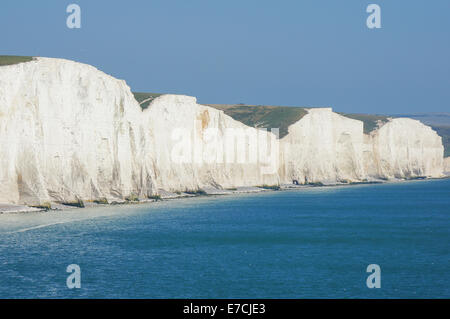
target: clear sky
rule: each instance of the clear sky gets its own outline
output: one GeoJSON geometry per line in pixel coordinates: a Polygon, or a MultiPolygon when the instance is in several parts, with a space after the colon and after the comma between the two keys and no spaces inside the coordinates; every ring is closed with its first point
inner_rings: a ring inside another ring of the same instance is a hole
{"type": "Polygon", "coordinates": [[[341,112],[376,113],[450,112],[450,0],[393,0],[385,1],[341,0],[271,0],[130,0],[126,1],[80,0],[76,1],[52,0],[39,1],[21,0],[2,0],[0,4],[0,54],[44,56],[65,58],[91,64],[111,75],[126,80],[133,91],[189,94],[197,97],[200,103],[234,103],[309,106],[330,106],[341,112]],[[66,6],[75,2],[81,6],[81,29],[69,29],[66,25],[66,6]],[[368,29],[366,8],[371,2],[381,6],[381,29],[368,29]]]}

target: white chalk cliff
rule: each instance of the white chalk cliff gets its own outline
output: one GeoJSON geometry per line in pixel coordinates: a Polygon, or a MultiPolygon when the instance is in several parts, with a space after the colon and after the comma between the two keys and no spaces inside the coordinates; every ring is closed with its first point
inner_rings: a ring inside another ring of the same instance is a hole
{"type": "MultiPolygon", "coordinates": [[[[249,135],[259,132],[254,128],[250,128],[226,115],[222,112],[213,108],[197,104],[194,97],[175,95],[164,95],[155,99],[143,113],[143,123],[150,133],[149,144],[154,171],[155,181],[159,188],[170,191],[195,190],[206,187],[222,187],[249,186],[279,183],[276,170],[266,175],[264,169],[266,165],[261,161],[248,161],[250,150],[247,146],[242,148],[242,152],[235,150],[233,158],[228,160],[226,156],[232,153],[234,149],[226,149],[227,133],[245,132],[249,135]],[[244,159],[240,163],[237,155],[244,155],[244,159]]],[[[249,139],[245,143],[248,147],[249,139]]]]}
{"type": "Polygon", "coordinates": [[[450,175],[450,157],[446,157],[444,160],[444,172],[449,173],[450,175]]]}
{"type": "Polygon", "coordinates": [[[281,146],[280,175],[284,183],[290,183],[295,180],[302,184],[307,183],[333,183],[341,181],[359,181],[365,178],[363,155],[364,143],[363,122],[351,119],[332,112],[332,108],[322,108],[318,109],[310,109],[308,114],[298,121],[290,126],[288,135],[281,139],[281,146]]]}
{"type": "Polygon", "coordinates": [[[319,109],[310,109],[308,114],[289,127],[289,134],[281,140],[281,147],[280,174],[282,181],[288,183],[295,180],[301,183],[326,183],[367,181],[382,179],[426,177],[441,177],[443,172],[443,152],[442,139],[429,127],[418,121],[406,118],[392,119],[387,123],[372,132],[368,135],[363,133],[363,122],[345,117],[335,113],[329,107],[319,109]]]}
{"type": "Polygon", "coordinates": [[[145,133],[142,125],[142,112],[125,82],[107,75],[88,65],[57,59],[39,58],[34,61],[8,66],[0,67],[0,202],[13,203],[39,204],[48,201],[70,202],[80,199],[123,197],[133,193],[144,195],[151,193],[153,188],[151,174],[146,162],[145,133]]]}
{"type": "Polygon", "coordinates": [[[379,176],[383,178],[408,178],[421,176],[432,177],[441,177],[443,173],[443,158],[444,150],[441,137],[429,127],[416,120],[405,118],[398,118],[390,121],[374,132],[370,136],[369,143],[373,161],[369,173],[373,176],[379,176]]]}
{"type": "MultiPolygon", "coordinates": [[[[111,77],[91,66],[61,59],[38,58],[30,62],[0,67],[0,202],[34,205],[46,202],[70,202],[78,199],[89,200],[106,198],[111,201],[132,196],[143,198],[156,194],[162,189],[169,191],[195,190],[207,187],[225,188],[285,183],[316,183],[355,182],[383,178],[442,177],[444,168],[442,139],[430,128],[417,121],[408,119],[393,119],[368,135],[363,133],[363,123],[332,112],[331,108],[310,109],[308,114],[289,127],[289,134],[280,140],[279,151],[264,157],[258,152],[267,153],[260,140],[253,137],[261,135],[261,130],[250,128],[226,115],[220,110],[197,104],[195,98],[176,95],[163,95],[152,101],[143,112],[125,82],[111,77]],[[245,149],[234,148],[236,158],[229,159],[229,132],[245,131],[245,149]],[[251,146],[258,143],[256,152],[251,146]]],[[[275,136],[270,133],[262,136],[269,150],[275,150],[275,136]]]]}

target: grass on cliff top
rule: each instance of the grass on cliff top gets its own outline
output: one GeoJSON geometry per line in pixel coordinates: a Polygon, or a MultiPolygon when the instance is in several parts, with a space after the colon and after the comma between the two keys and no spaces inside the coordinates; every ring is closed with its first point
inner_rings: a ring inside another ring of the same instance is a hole
{"type": "Polygon", "coordinates": [[[364,132],[365,134],[369,134],[372,131],[378,127],[378,123],[379,123],[383,124],[387,122],[389,117],[388,116],[378,115],[365,114],[343,113],[338,113],[344,116],[352,119],[359,120],[363,122],[364,132]]]}
{"type": "MultiPolygon", "coordinates": [[[[280,129],[280,138],[281,138],[288,134],[288,127],[299,120],[308,113],[306,109],[301,107],[271,106],[234,105],[212,104],[208,104],[208,106],[223,110],[226,114],[239,121],[249,126],[255,127],[278,128],[280,129]]],[[[338,113],[346,117],[362,121],[364,129],[364,133],[368,134],[378,127],[378,123],[385,124],[388,120],[388,116],[364,114],[356,114],[338,113]]]]}
{"type": "Polygon", "coordinates": [[[232,118],[245,124],[248,126],[266,128],[269,130],[272,128],[279,128],[280,139],[288,134],[288,127],[299,120],[308,113],[305,108],[299,107],[272,106],[252,105],[246,105],[240,104],[236,105],[214,104],[206,104],[206,105],[223,111],[232,118]]]}
{"type": "Polygon", "coordinates": [[[146,109],[153,100],[158,97],[162,95],[163,94],[157,93],[147,93],[137,92],[133,92],[133,95],[140,105],[142,109],[146,109]]]}
{"type": "MultiPolygon", "coordinates": [[[[212,104],[206,104],[206,105],[223,111],[234,119],[252,127],[258,127],[270,129],[273,128],[280,128],[280,138],[284,137],[288,132],[288,127],[303,117],[307,112],[304,108],[296,107],[271,106],[237,105],[212,104]]],[[[157,93],[151,93],[133,92],[135,98],[138,102],[142,109],[146,109],[151,102],[156,98],[163,94],[157,93]]]]}
{"type": "MultiPolygon", "coordinates": [[[[306,108],[300,107],[276,106],[253,105],[235,104],[204,104],[220,110],[234,119],[250,127],[257,127],[270,129],[279,127],[280,139],[288,134],[288,127],[299,120],[308,113],[306,108]]],[[[355,114],[339,113],[342,115],[354,119],[362,121],[364,125],[364,133],[368,134],[372,131],[377,128],[379,122],[382,123],[387,123],[388,116],[364,114],[355,114]]],[[[134,92],[133,94],[143,109],[147,108],[150,102],[162,94],[154,93],[144,93],[134,92]]]]}
{"type": "MultiPolygon", "coordinates": [[[[206,105],[223,111],[234,119],[252,127],[273,128],[280,128],[280,139],[288,134],[288,127],[302,118],[307,112],[306,108],[298,107],[250,105],[238,104],[233,105],[221,104],[206,104],[206,105]]],[[[379,123],[383,124],[387,122],[390,116],[366,114],[344,113],[338,113],[346,117],[362,121],[364,129],[364,133],[368,134],[377,128],[379,123]]],[[[435,130],[442,139],[444,147],[444,153],[445,157],[450,156],[450,126],[444,125],[431,125],[432,129],[435,130]]],[[[162,94],[156,93],[144,93],[134,92],[133,94],[143,109],[147,108],[151,101],[162,94]]]]}
{"type": "Polygon", "coordinates": [[[26,62],[32,61],[33,59],[33,57],[29,56],[14,56],[4,55],[0,55],[0,66],[12,65],[21,63],[26,62]]]}

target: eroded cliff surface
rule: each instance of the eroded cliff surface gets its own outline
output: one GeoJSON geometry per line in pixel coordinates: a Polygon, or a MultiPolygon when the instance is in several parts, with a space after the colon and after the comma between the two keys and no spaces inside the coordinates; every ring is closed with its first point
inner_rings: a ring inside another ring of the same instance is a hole
{"type": "Polygon", "coordinates": [[[380,179],[431,177],[441,177],[443,173],[443,149],[441,137],[429,127],[416,120],[404,118],[389,119],[386,123],[382,123],[368,134],[364,133],[363,122],[345,117],[333,112],[330,108],[309,109],[309,114],[289,127],[289,134],[281,140],[280,177],[286,183],[295,180],[301,183],[326,183],[370,181],[380,179]]]}
{"type": "Polygon", "coordinates": [[[449,175],[450,173],[450,157],[446,157],[444,160],[444,172],[448,173],[449,175]]]}
{"type": "Polygon", "coordinates": [[[310,109],[288,128],[288,134],[280,139],[270,132],[247,126],[217,109],[198,104],[192,96],[164,95],[150,99],[147,107],[143,112],[124,81],[118,80],[88,65],[60,59],[38,58],[30,62],[0,67],[0,202],[38,205],[47,202],[71,202],[79,200],[145,198],[156,194],[162,189],[173,192],[194,191],[207,187],[230,188],[242,186],[275,185],[281,183],[327,183],[364,181],[383,178],[411,178],[420,176],[439,177],[443,175],[444,164],[441,138],[430,128],[417,121],[408,119],[393,119],[368,134],[364,133],[363,122],[333,112],[330,108],[310,109]]]}
{"type": "Polygon", "coordinates": [[[147,151],[141,143],[145,140],[144,131],[141,126],[141,110],[125,82],[107,75],[91,66],[60,59],[38,58],[32,62],[0,67],[0,202],[39,204],[48,201],[70,202],[78,199],[111,198],[122,198],[133,193],[143,194],[152,193],[152,180],[144,159],[147,151]]]}
{"type": "Polygon", "coordinates": [[[443,159],[444,149],[442,143],[442,138],[433,130],[429,127],[416,120],[405,118],[397,118],[391,120],[375,131],[370,136],[369,143],[372,153],[373,162],[368,173],[373,176],[377,176],[383,178],[411,178],[424,176],[427,177],[441,177],[443,173],[443,159]]]}
{"type": "Polygon", "coordinates": [[[333,112],[331,108],[320,108],[318,109],[308,109],[309,113],[300,120],[289,127],[289,134],[281,140],[281,145],[280,175],[285,183],[289,183],[294,180],[301,184],[316,183],[334,183],[342,181],[359,181],[365,178],[362,155],[363,145],[363,122],[347,118],[333,112]]]}
{"type": "Polygon", "coordinates": [[[230,188],[240,186],[251,186],[267,184],[273,185],[279,183],[278,174],[276,165],[278,153],[274,152],[272,158],[269,152],[262,154],[265,145],[270,150],[272,143],[276,141],[276,135],[249,127],[233,119],[217,109],[197,104],[194,97],[175,95],[163,95],[155,99],[144,111],[143,124],[150,131],[149,147],[152,151],[152,162],[155,170],[156,182],[160,188],[170,191],[196,190],[206,187],[230,188]]]}

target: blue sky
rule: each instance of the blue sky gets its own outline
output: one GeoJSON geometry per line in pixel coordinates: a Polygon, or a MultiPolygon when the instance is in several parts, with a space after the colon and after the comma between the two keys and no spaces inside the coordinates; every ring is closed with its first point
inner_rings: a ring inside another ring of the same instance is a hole
{"type": "Polygon", "coordinates": [[[176,93],[197,96],[199,103],[237,103],[306,106],[330,106],[341,112],[375,113],[450,112],[450,0],[385,1],[287,0],[272,1],[256,0],[184,0],[72,1],[52,0],[40,1],[18,0],[2,0],[0,6],[0,54],[45,56],[65,58],[91,64],[111,75],[126,80],[133,91],[176,93]],[[82,11],[82,28],[77,30],[66,28],[66,6],[71,3],[79,4],[82,11]],[[381,6],[382,29],[371,29],[366,28],[366,6],[372,2],[381,6]]]}

